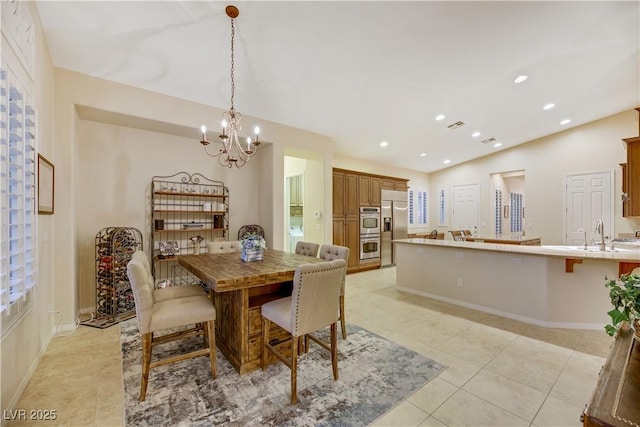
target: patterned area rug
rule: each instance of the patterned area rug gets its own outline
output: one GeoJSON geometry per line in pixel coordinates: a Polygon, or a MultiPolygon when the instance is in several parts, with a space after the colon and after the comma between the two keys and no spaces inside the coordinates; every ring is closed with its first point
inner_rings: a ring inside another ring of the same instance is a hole
{"type": "MultiPolygon", "coordinates": [[[[143,403],[138,401],[141,372],[141,342],[135,318],[120,324],[123,365],[125,421],[127,426],[148,426],[171,425],[194,426],[229,425],[361,426],[369,424],[440,373],[445,366],[357,326],[348,325],[348,340],[339,339],[339,381],[333,381],[330,358],[327,351],[312,342],[310,351],[298,359],[298,405],[290,405],[290,370],[280,361],[264,371],[259,370],[240,376],[219,351],[217,357],[217,380],[211,379],[207,357],[200,357],[151,369],[146,399],[143,403]]],[[[174,342],[154,348],[154,355],[175,350],[179,344],[184,351],[191,345],[174,342]]],[[[194,338],[192,345],[202,346],[202,338],[194,338]]]]}

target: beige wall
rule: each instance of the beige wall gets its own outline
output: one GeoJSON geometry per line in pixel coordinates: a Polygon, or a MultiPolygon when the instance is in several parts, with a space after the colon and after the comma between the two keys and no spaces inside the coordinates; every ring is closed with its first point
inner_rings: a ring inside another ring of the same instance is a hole
{"type": "Polygon", "coordinates": [[[56,263],[56,296],[67,319],[73,319],[79,310],[92,307],[93,258],[92,238],[104,226],[132,225],[146,232],[146,196],[149,182],[154,175],[171,174],[181,171],[200,172],[210,178],[224,181],[230,189],[230,233],[233,237],[242,224],[258,223],[264,226],[270,248],[283,248],[284,219],[284,150],[290,146],[313,153],[324,162],[331,160],[331,140],[323,136],[246,116],[244,122],[260,124],[265,145],[261,146],[259,156],[242,169],[228,169],[218,166],[215,160],[205,155],[199,143],[199,126],[203,123],[217,123],[221,110],[64,70],[57,69],[56,74],[56,120],[58,124],[56,137],[61,143],[59,163],[64,170],[60,185],[62,209],[56,214],[57,228],[66,238],[56,240],[56,252],[69,254],[69,258],[56,263]],[[186,137],[192,128],[194,137],[186,137]]]}
{"type": "MultiPolygon", "coordinates": [[[[526,218],[526,233],[531,236],[541,236],[543,244],[564,244],[564,179],[567,174],[586,173],[600,171],[614,171],[615,181],[613,198],[615,202],[614,222],[615,234],[628,233],[640,227],[638,219],[626,219],[622,217],[621,204],[621,176],[619,164],[626,161],[626,153],[622,139],[638,134],[638,120],[636,111],[631,110],[524,144],[507,150],[434,173],[430,175],[430,193],[434,195],[438,188],[446,188],[451,198],[453,185],[480,184],[480,234],[493,233],[493,220],[491,186],[491,174],[517,170],[525,170],[526,218]]],[[[435,218],[437,206],[432,203],[430,217],[435,218]]]]}
{"type": "MultiPolygon", "coordinates": [[[[0,407],[4,410],[14,407],[51,338],[57,318],[48,311],[56,309],[54,302],[54,292],[53,273],[56,256],[53,249],[56,233],[54,222],[55,216],[38,215],[38,280],[32,308],[18,324],[5,336],[0,345],[0,382],[1,388],[0,407]]],[[[54,120],[53,113],[54,86],[53,81],[54,74],[47,47],[43,37],[37,9],[33,2],[23,2],[20,7],[27,7],[35,22],[35,73],[32,83],[28,83],[31,79],[21,67],[13,64],[20,64],[3,35],[0,44],[0,51],[3,61],[8,61],[13,65],[12,70],[18,75],[21,82],[25,83],[25,90],[31,94],[37,115],[37,150],[56,166],[56,178],[59,171],[56,149],[53,137],[54,120]]],[[[56,210],[59,205],[56,198],[56,210]]],[[[64,257],[64,253],[56,257],[64,257]]]]}

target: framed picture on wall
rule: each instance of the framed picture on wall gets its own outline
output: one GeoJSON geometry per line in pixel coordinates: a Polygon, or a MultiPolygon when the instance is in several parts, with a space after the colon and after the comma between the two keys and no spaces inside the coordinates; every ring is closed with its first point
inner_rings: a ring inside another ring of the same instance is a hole
{"type": "Polygon", "coordinates": [[[54,214],[54,165],[43,156],[38,153],[38,214],[54,214]]]}

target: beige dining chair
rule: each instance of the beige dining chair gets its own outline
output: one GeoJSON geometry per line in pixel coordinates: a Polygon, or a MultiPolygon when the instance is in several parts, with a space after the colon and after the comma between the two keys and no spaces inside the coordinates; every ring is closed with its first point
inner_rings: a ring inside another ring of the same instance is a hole
{"type": "Polygon", "coordinates": [[[461,230],[450,230],[449,233],[451,233],[453,241],[465,241],[463,233],[461,230]]]}
{"type": "MultiPolygon", "coordinates": [[[[343,259],[348,263],[350,252],[350,248],[342,246],[323,244],[319,251],[318,257],[326,260],[343,259]]],[[[346,268],[345,270],[342,279],[339,302],[340,310],[340,314],[341,330],[343,339],[346,339],[347,335],[346,331],[345,308],[345,294],[346,268]]]]}
{"type": "Polygon", "coordinates": [[[331,355],[332,367],[334,380],[338,380],[337,335],[338,305],[338,298],[344,273],[346,269],[346,262],[341,259],[314,264],[304,264],[297,267],[294,274],[292,296],[275,300],[262,305],[263,331],[263,344],[261,365],[263,372],[266,368],[268,352],[272,353],[291,369],[291,404],[297,404],[297,363],[299,355],[299,347],[300,338],[304,337],[306,342],[305,348],[308,349],[308,340],[310,339],[329,351],[331,355]],[[290,343],[291,357],[287,358],[270,343],[270,335],[271,321],[291,334],[290,343]],[[311,333],[323,329],[330,325],[330,346],[311,333]]]}
{"type": "Polygon", "coordinates": [[[316,243],[311,242],[297,241],[295,249],[295,253],[297,254],[316,257],[317,256],[320,245],[316,243]]]}
{"type": "MultiPolygon", "coordinates": [[[[186,284],[188,285],[173,286],[165,288],[154,289],[152,285],[154,301],[160,301],[173,298],[196,296],[207,296],[207,292],[200,286],[192,284],[186,284]]],[[[130,260],[136,260],[142,264],[148,277],[152,277],[151,268],[149,261],[146,255],[143,251],[135,251],[130,260]]]]}
{"type": "Polygon", "coordinates": [[[200,295],[161,299],[155,297],[161,294],[153,291],[154,278],[148,273],[140,256],[136,256],[131,259],[127,265],[127,274],[133,291],[138,327],[142,337],[142,374],[139,401],[145,401],[150,369],[160,366],[199,356],[209,355],[211,375],[216,378],[215,326],[216,310],[206,295],[200,295]],[[201,334],[205,337],[205,345],[208,339],[208,344],[205,348],[157,360],[152,362],[152,347],[158,345],[180,339],[192,337],[201,334]],[[162,335],[155,335],[163,331],[180,328],[177,332],[166,332],[162,335]]]}
{"type": "Polygon", "coordinates": [[[240,241],[218,241],[214,242],[207,243],[208,254],[225,253],[240,252],[242,247],[240,241]]]}

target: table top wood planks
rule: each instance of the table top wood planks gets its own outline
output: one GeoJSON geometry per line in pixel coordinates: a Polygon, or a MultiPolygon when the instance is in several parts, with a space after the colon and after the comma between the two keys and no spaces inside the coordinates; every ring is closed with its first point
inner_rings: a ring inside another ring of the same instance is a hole
{"type": "Polygon", "coordinates": [[[264,260],[260,261],[245,262],[241,260],[239,252],[230,253],[195,255],[178,255],[178,263],[205,283],[208,287],[216,292],[223,292],[266,285],[274,283],[279,283],[293,280],[296,267],[303,264],[325,262],[324,259],[277,250],[271,249],[264,251],[264,260]]]}

